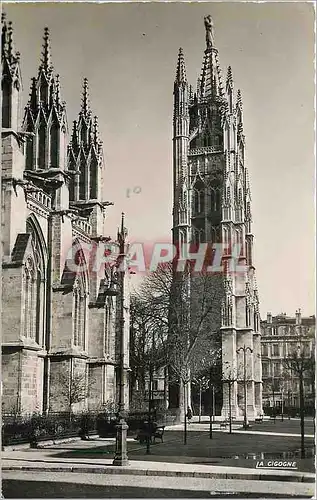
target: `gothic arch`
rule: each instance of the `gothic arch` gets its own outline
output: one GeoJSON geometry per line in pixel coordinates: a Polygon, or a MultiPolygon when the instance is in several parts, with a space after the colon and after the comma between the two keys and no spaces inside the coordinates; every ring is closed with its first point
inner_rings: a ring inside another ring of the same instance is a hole
{"type": "Polygon", "coordinates": [[[204,212],[205,210],[205,186],[203,182],[202,182],[200,178],[198,178],[194,186],[192,191],[193,195],[193,210],[195,214],[199,214],[204,212]]]}
{"type": "Polygon", "coordinates": [[[213,212],[218,209],[215,207],[217,206],[216,201],[216,192],[215,188],[211,187],[210,188],[210,210],[213,212]]]}
{"type": "Polygon", "coordinates": [[[205,242],[205,230],[202,228],[194,228],[193,233],[194,238],[192,239],[195,241],[193,241],[195,245],[198,245],[205,242]]]}
{"type": "Polygon", "coordinates": [[[32,234],[33,238],[37,245],[37,250],[41,259],[43,263],[43,270],[46,276],[46,267],[45,263],[47,259],[47,247],[45,239],[40,225],[36,216],[32,212],[26,221],[26,232],[32,234]]]}
{"type": "Polygon", "coordinates": [[[73,321],[73,333],[72,337],[74,346],[86,351],[87,324],[88,322],[88,306],[89,284],[88,267],[86,258],[80,241],[76,238],[73,242],[73,257],[77,265],[77,269],[75,273],[72,290],[73,290],[73,309],[72,313],[73,321]]]}
{"type": "Polygon", "coordinates": [[[31,234],[31,241],[26,254],[23,269],[23,313],[24,335],[29,338],[35,340],[38,344],[42,345],[44,341],[45,309],[45,289],[47,250],[41,228],[35,215],[31,213],[26,222],[26,232],[31,234]]]}

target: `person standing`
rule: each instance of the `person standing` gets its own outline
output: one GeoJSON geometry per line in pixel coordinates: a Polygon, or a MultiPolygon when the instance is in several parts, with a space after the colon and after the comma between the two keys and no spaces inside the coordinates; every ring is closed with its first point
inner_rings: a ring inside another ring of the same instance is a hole
{"type": "Polygon", "coordinates": [[[187,412],[187,416],[186,414],[189,424],[192,418],[192,412],[189,406],[188,405],[187,412]]]}

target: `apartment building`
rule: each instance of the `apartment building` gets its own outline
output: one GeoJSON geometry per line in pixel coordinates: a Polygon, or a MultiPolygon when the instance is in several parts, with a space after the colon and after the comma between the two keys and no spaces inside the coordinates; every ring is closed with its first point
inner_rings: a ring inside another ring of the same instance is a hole
{"type": "Polygon", "coordinates": [[[297,352],[298,356],[312,360],[312,370],[306,370],[304,373],[304,392],[305,404],[312,404],[314,389],[314,373],[313,365],[315,357],[315,316],[303,317],[300,310],[297,310],[295,317],[287,316],[285,312],[273,317],[271,313],[267,313],[267,319],[261,322],[261,329],[262,333],[261,342],[262,366],[263,394],[263,406],[284,406],[290,407],[299,406],[299,379],[298,374],[294,373],[287,365],[287,359],[297,352]]]}

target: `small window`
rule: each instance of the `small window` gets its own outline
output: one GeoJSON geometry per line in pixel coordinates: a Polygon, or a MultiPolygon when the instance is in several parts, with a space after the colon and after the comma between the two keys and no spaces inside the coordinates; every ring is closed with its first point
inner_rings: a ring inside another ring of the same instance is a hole
{"type": "Polygon", "coordinates": [[[261,348],[262,354],[262,356],[267,357],[268,355],[268,345],[266,344],[262,344],[261,348]]]}
{"type": "Polygon", "coordinates": [[[280,352],[279,354],[279,344],[272,344],[272,356],[279,356],[280,352]]]}

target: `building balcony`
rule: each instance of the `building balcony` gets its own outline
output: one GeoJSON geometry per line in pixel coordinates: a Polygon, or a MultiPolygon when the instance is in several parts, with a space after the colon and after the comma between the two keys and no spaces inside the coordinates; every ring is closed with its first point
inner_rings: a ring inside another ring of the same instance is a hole
{"type": "Polygon", "coordinates": [[[33,201],[49,209],[51,209],[51,196],[41,191],[33,191],[27,193],[27,199],[31,201],[33,201]]]}
{"type": "Polygon", "coordinates": [[[189,150],[188,155],[189,156],[196,156],[213,153],[220,153],[224,151],[220,145],[217,146],[209,146],[196,148],[189,150]]]}
{"type": "Polygon", "coordinates": [[[84,233],[87,235],[91,235],[92,230],[92,226],[91,225],[87,220],[83,219],[77,219],[72,221],[72,226],[74,229],[84,233]]]}

